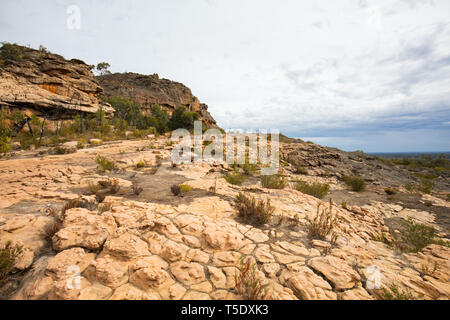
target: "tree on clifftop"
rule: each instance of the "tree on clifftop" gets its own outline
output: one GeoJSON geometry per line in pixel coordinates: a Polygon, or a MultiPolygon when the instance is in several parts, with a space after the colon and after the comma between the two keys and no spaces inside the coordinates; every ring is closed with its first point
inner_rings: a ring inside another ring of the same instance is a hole
{"type": "Polygon", "coordinates": [[[97,63],[96,70],[99,75],[107,75],[112,73],[108,70],[110,68],[110,64],[106,62],[102,62],[98,64],[97,63]]]}

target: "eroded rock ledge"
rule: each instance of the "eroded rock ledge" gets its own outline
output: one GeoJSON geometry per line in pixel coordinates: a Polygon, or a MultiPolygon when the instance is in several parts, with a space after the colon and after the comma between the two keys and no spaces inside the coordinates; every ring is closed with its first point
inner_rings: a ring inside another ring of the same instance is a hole
{"type": "Polygon", "coordinates": [[[97,95],[104,91],[94,78],[90,66],[78,59],[67,60],[58,55],[20,46],[22,57],[19,61],[7,60],[0,63],[0,106],[12,108],[27,109],[40,116],[44,114],[48,117],[63,118],[70,118],[81,112],[88,113],[95,113],[100,107],[108,114],[112,114],[115,109],[99,100],[97,95]]]}

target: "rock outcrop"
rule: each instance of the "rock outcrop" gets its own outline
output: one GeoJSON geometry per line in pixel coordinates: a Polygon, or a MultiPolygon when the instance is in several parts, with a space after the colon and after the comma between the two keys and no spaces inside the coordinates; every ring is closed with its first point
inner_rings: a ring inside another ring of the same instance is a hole
{"type": "Polygon", "coordinates": [[[10,59],[2,60],[0,64],[0,107],[5,108],[27,110],[34,114],[51,118],[69,118],[81,113],[94,113],[101,107],[107,114],[111,114],[115,111],[111,106],[102,102],[98,97],[103,90],[94,77],[91,71],[91,67],[82,61],[76,59],[66,60],[61,56],[41,50],[36,50],[26,47],[16,46],[21,53],[20,59],[10,59]]]}
{"type": "MultiPolygon", "coordinates": [[[[416,299],[437,300],[450,298],[449,273],[450,250],[447,238],[439,237],[442,242],[428,245],[416,253],[395,249],[389,238],[398,231],[389,221],[409,218],[442,231],[432,210],[442,205],[447,217],[450,204],[437,202],[431,194],[427,197],[433,204],[424,212],[408,209],[408,203],[389,203],[388,198],[362,206],[354,205],[354,193],[348,195],[346,206],[331,204],[336,220],[333,226],[334,237],[329,235],[322,239],[311,239],[308,230],[323,201],[295,190],[292,183],[302,178],[318,181],[323,178],[292,173],[285,167],[283,173],[290,182],[284,190],[264,188],[256,177],[249,177],[249,185],[238,186],[227,183],[219,169],[232,170],[232,166],[203,163],[173,167],[170,160],[172,148],[166,135],[150,140],[124,140],[63,155],[14,158],[0,162],[0,248],[10,241],[24,248],[14,267],[14,275],[0,291],[0,299],[114,299],[243,299],[235,283],[242,259],[249,259],[257,264],[255,275],[262,285],[267,285],[267,299],[291,299],[370,300],[387,298],[384,291],[394,286],[416,299]],[[268,224],[261,226],[248,225],[239,218],[234,199],[241,192],[269,201],[275,210],[268,224]],[[95,195],[82,195],[94,185],[113,178],[119,180],[120,190],[105,197],[101,203],[95,203],[95,195]],[[121,171],[121,178],[114,177],[118,172],[97,172],[94,154],[99,154],[115,162],[121,171]],[[193,189],[182,196],[174,196],[169,189],[175,183],[188,185],[193,189]],[[83,207],[67,209],[59,216],[66,200],[83,199],[83,207]],[[162,162],[155,172],[150,172],[150,164],[155,164],[160,157],[162,162]],[[139,185],[144,189],[139,195],[133,194],[132,185],[139,185]],[[147,168],[136,168],[139,161],[149,164],[147,168]],[[56,216],[62,221],[54,229],[56,216]]],[[[333,190],[340,184],[329,181],[333,190]]],[[[294,146],[282,145],[283,151],[294,146]]]]}
{"type": "Polygon", "coordinates": [[[175,107],[184,106],[190,111],[194,111],[199,113],[201,118],[205,124],[211,127],[216,127],[216,122],[208,111],[208,106],[200,102],[198,98],[194,96],[189,88],[180,83],[165,79],[160,79],[158,74],[148,75],[144,75],[133,73],[117,73],[106,75],[96,77],[103,88],[105,96],[116,96],[118,95],[127,97],[135,102],[140,104],[143,112],[147,114],[151,113],[151,108],[154,104],[158,104],[165,108],[171,114],[175,107]]]}

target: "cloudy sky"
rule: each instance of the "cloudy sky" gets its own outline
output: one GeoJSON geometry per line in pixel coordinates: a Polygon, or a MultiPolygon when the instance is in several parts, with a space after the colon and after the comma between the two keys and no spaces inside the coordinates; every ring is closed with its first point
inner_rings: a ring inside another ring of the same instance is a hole
{"type": "Polygon", "coordinates": [[[70,0],[0,0],[0,40],[38,47],[42,44],[52,51],[68,58],[79,58],[90,64],[106,61],[110,63],[112,72],[158,73],[162,77],[181,82],[188,86],[201,101],[208,104],[212,114],[223,128],[262,129],[275,128],[288,135],[347,150],[363,150],[367,152],[450,151],[450,1],[446,0],[301,0],[172,0],[164,1],[132,0],[70,0]],[[76,5],[80,10],[80,29],[74,28],[73,12],[70,5],[76,5]]]}

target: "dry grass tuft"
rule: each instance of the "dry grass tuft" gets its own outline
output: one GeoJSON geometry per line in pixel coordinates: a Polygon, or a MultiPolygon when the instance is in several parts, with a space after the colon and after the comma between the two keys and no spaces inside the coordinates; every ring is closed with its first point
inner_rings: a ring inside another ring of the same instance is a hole
{"type": "Polygon", "coordinates": [[[257,225],[262,225],[268,223],[271,219],[275,208],[270,205],[270,200],[265,201],[263,200],[257,200],[253,197],[247,196],[241,192],[236,198],[236,202],[238,209],[238,214],[245,222],[250,223],[257,225]]]}
{"type": "Polygon", "coordinates": [[[250,259],[246,260],[242,259],[239,267],[238,265],[239,274],[235,274],[235,288],[237,292],[241,295],[244,300],[264,300],[267,295],[268,291],[267,285],[262,285],[260,279],[256,276],[257,268],[256,263],[252,263],[250,259]]]}
{"type": "Polygon", "coordinates": [[[322,204],[319,204],[317,208],[317,212],[316,216],[309,226],[309,236],[314,239],[325,240],[328,235],[332,234],[332,238],[336,237],[332,232],[335,226],[337,219],[335,215],[333,215],[332,208],[333,203],[330,198],[329,207],[322,209],[322,204]]]}

